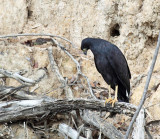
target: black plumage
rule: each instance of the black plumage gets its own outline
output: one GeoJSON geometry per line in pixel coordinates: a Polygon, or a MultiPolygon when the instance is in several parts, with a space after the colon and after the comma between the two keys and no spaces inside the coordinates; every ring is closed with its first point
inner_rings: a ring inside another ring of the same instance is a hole
{"type": "Polygon", "coordinates": [[[102,76],[108,85],[110,85],[113,90],[115,90],[115,89],[118,84],[118,101],[129,102],[130,86],[130,82],[131,74],[126,60],[123,54],[117,46],[107,41],[102,39],[92,38],[87,38],[83,40],[81,44],[81,51],[82,49],[84,53],[87,54],[87,50],[90,49],[92,52],[94,56],[94,59],[96,67],[98,71],[102,76]]]}

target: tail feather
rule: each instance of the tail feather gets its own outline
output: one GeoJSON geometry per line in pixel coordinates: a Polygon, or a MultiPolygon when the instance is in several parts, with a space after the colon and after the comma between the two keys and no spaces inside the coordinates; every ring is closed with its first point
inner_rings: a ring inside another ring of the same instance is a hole
{"type": "Polygon", "coordinates": [[[126,91],[127,91],[125,87],[121,86],[119,86],[118,89],[118,101],[121,102],[125,102],[129,103],[129,92],[126,93],[126,91]]]}

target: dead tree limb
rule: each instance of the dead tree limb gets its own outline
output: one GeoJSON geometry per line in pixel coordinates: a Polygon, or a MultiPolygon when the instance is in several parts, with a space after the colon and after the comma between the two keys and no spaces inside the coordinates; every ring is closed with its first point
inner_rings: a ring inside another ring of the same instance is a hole
{"type": "Polygon", "coordinates": [[[153,139],[153,138],[149,131],[148,127],[145,126],[145,130],[147,135],[148,135],[148,139],[153,139]]]}
{"type": "Polygon", "coordinates": [[[154,67],[157,57],[159,51],[160,43],[160,30],[159,33],[158,40],[157,44],[157,47],[156,47],[152,62],[151,66],[148,73],[146,83],[144,89],[143,95],[141,99],[140,103],[134,115],[128,128],[125,136],[125,139],[128,139],[130,133],[134,123],[143,105],[146,97],[146,95],[150,81],[154,67]]]}
{"type": "Polygon", "coordinates": [[[58,38],[62,39],[68,42],[74,47],[76,47],[71,41],[63,37],[57,35],[47,34],[39,34],[33,33],[29,33],[27,34],[18,34],[4,35],[0,36],[0,38],[4,38],[13,37],[23,36],[21,37],[26,36],[47,36],[51,37],[58,38]]]}
{"type": "Polygon", "coordinates": [[[22,84],[31,85],[31,84],[35,84],[35,81],[33,80],[22,76],[17,73],[15,73],[2,69],[0,69],[0,73],[2,74],[6,77],[12,78],[15,79],[22,84]]]}
{"type": "Polygon", "coordinates": [[[80,136],[78,137],[78,132],[67,125],[63,123],[64,124],[60,124],[59,127],[60,134],[61,133],[65,134],[65,135],[70,137],[72,139],[77,139],[77,136],[78,138],[79,139],[87,139],[85,138],[80,136]]]}
{"type": "Polygon", "coordinates": [[[18,87],[8,87],[0,86],[0,100],[3,100],[9,96],[13,95],[14,94],[18,91],[22,89],[22,88],[29,87],[25,85],[21,85],[18,87]]]}
{"type": "Polygon", "coordinates": [[[7,97],[5,96],[11,96],[12,94],[13,98],[15,98],[21,100],[30,100],[37,99],[41,99],[42,97],[37,95],[37,94],[27,91],[21,89],[28,86],[16,87],[9,86],[11,87],[6,86],[8,87],[4,86],[0,86],[0,100],[4,100],[3,99],[7,97]]]}
{"type": "Polygon", "coordinates": [[[77,80],[79,76],[80,75],[86,79],[87,81],[87,82],[91,96],[95,99],[97,99],[97,98],[94,94],[92,90],[92,88],[89,81],[88,77],[84,75],[81,71],[80,65],[78,61],[63,47],[65,46],[61,46],[63,45],[59,43],[54,39],[52,37],[53,42],[65,52],[73,61],[76,65],[77,69],[77,80]]]}
{"type": "Polygon", "coordinates": [[[106,107],[104,104],[105,101],[101,100],[80,99],[59,100],[55,100],[50,98],[42,98],[44,99],[28,100],[13,101],[5,102],[1,102],[0,105],[0,122],[7,122],[20,120],[29,119],[37,119],[37,116],[41,116],[45,114],[49,111],[52,115],[58,113],[63,113],[68,112],[74,110],[80,110],[87,109],[91,110],[102,111],[115,112],[121,114],[125,114],[132,117],[136,109],[136,106],[126,103],[116,103],[114,108],[110,104],[106,104],[106,107]]]}
{"type": "Polygon", "coordinates": [[[33,85],[39,82],[39,80],[40,82],[42,78],[43,79],[45,77],[46,73],[46,71],[42,69],[39,70],[42,70],[41,76],[40,77],[36,77],[38,78],[34,80],[32,79],[27,78],[21,75],[16,72],[15,73],[13,72],[2,69],[0,69],[0,74],[4,75],[2,76],[4,77],[16,79],[17,81],[24,85],[29,85],[27,86],[32,85],[33,85]]]}
{"type": "MultiPolygon", "coordinates": [[[[27,71],[25,70],[21,70],[17,72],[16,73],[20,75],[24,75],[27,71]]],[[[3,74],[0,74],[0,78],[2,78],[7,77],[3,74]]]]}
{"type": "Polygon", "coordinates": [[[51,68],[54,73],[56,73],[58,80],[63,84],[66,95],[66,96],[68,99],[72,99],[73,98],[73,94],[71,89],[67,84],[65,80],[61,74],[60,75],[59,69],[54,59],[53,54],[52,47],[49,47],[48,50],[48,54],[51,66],[51,68]]]}
{"type": "Polygon", "coordinates": [[[138,116],[137,116],[134,128],[132,134],[133,139],[144,139],[145,137],[145,127],[144,129],[145,121],[145,115],[143,107],[140,111],[138,116]]]}
{"type": "Polygon", "coordinates": [[[116,127],[111,124],[107,122],[102,118],[95,112],[85,110],[81,117],[82,117],[83,120],[87,123],[96,127],[101,130],[101,131],[107,138],[112,139],[123,139],[124,137],[122,133],[116,129],[116,127]]]}
{"type": "MultiPolygon", "coordinates": [[[[70,55],[68,51],[65,50],[63,46],[54,39],[52,39],[55,43],[56,41],[57,46],[58,46],[62,49],[63,49],[66,54],[70,56],[71,59],[75,62],[77,66],[77,70],[78,74],[79,75],[83,76],[87,81],[89,88],[90,93],[93,98],[96,99],[97,99],[95,95],[93,93],[92,88],[90,84],[89,79],[86,77],[88,76],[86,76],[82,73],[80,69],[80,65],[77,60],[74,59],[72,55],[70,55]]],[[[32,33],[30,34],[16,34],[6,35],[0,36],[0,38],[16,37],[21,36],[48,36],[54,38],[59,38],[64,40],[70,43],[73,47],[77,48],[71,41],[63,37],[55,35],[49,34],[36,34],[32,33]]]]}

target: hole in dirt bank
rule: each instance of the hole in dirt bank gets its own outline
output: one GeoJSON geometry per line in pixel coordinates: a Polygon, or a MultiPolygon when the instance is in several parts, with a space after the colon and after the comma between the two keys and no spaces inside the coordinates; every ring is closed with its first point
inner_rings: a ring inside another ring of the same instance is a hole
{"type": "Polygon", "coordinates": [[[149,36],[148,37],[148,38],[146,42],[145,43],[145,47],[148,48],[155,48],[155,47],[157,43],[158,36],[154,38],[155,37],[149,36]]]}
{"type": "Polygon", "coordinates": [[[119,24],[118,23],[116,24],[111,28],[110,33],[110,35],[113,37],[121,35],[120,34],[119,28],[120,28],[119,24]]]}
{"type": "Polygon", "coordinates": [[[28,10],[28,18],[31,18],[33,11],[28,10]]]}

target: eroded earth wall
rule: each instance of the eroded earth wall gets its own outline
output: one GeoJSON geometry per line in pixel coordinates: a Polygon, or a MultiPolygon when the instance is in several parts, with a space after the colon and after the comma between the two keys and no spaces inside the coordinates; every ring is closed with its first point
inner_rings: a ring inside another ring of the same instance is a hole
{"type": "MultiPolygon", "coordinates": [[[[146,75],[149,68],[156,45],[159,31],[160,29],[160,0],[91,0],[87,1],[83,0],[17,0],[12,1],[8,0],[2,0],[0,3],[0,35],[19,33],[48,33],[61,36],[67,38],[77,45],[77,50],[79,52],[81,40],[87,37],[99,37],[109,41],[117,45],[122,51],[126,57],[131,71],[132,77],[131,82],[132,90],[131,103],[138,104],[142,94],[146,79],[146,75]]],[[[160,108],[158,103],[160,102],[160,56],[159,54],[149,88],[147,101],[145,103],[151,116],[150,118],[156,120],[160,120],[160,108]]],[[[10,45],[8,48],[1,47],[0,49],[5,53],[5,58],[1,55],[1,60],[6,60],[9,66],[10,65],[14,64],[14,56],[18,59],[17,55],[23,56],[27,55],[32,56],[40,63],[39,68],[48,66],[47,52],[36,49],[34,52],[33,56],[27,47],[26,51],[23,46],[20,53],[20,48],[10,49],[10,45]],[[9,59],[9,54],[13,57],[9,59]]],[[[87,57],[84,56],[80,53],[72,53],[72,54],[81,58],[82,71],[89,77],[92,82],[96,81],[100,82],[101,86],[106,86],[106,84],[101,77],[95,68],[91,51],[87,57]]],[[[71,77],[70,73],[75,71],[75,65],[64,57],[59,65],[63,75],[71,77]]],[[[26,62],[22,63],[22,57],[19,62],[23,65],[11,66],[14,70],[17,68],[21,69],[22,68],[30,69],[26,62]]],[[[3,68],[7,68],[5,62],[2,62],[1,67],[3,68]]],[[[12,69],[8,67],[9,70],[12,69]]]]}

